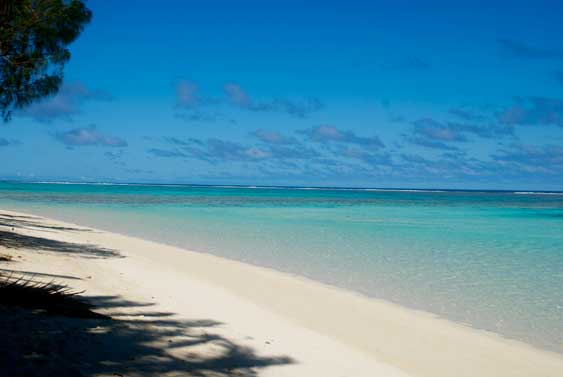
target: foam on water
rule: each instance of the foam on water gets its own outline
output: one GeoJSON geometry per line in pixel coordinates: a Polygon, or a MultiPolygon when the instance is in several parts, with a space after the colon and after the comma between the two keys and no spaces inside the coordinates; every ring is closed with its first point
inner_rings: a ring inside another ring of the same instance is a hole
{"type": "Polygon", "coordinates": [[[0,184],[0,207],[35,213],[141,237],[297,274],[418,309],[563,353],[563,196],[532,193],[431,190],[407,190],[259,188],[165,185],[87,185],[15,184],[0,184]]]}

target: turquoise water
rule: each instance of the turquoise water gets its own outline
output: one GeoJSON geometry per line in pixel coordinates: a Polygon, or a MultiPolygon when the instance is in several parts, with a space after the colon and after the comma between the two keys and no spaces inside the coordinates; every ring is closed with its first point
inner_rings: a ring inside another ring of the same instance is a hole
{"type": "Polygon", "coordinates": [[[266,188],[125,185],[22,184],[0,182],[0,208],[25,211],[158,241],[300,275],[410,307],[431,312],[443,317],[563,353],[563,194],[496,192],[404,191],[266,188]]]}

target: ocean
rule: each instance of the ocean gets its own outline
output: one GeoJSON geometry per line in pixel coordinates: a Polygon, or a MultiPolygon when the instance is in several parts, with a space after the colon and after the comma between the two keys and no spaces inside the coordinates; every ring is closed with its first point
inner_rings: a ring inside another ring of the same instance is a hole
{"type": "Polygon", "coordinates": [[[298,275],[408,307],[432,313],[438,316],[554,351],[563,353],[563,193],[550,192],[477,191],[374,189],[116,184],[8,183],[0,183],[0,208],[36,214],[165,243],[298,275]]]}

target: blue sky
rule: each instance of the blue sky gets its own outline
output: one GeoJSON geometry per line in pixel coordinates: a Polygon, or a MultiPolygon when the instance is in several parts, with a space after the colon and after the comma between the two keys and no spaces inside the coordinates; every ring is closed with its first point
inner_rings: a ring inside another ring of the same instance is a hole
{"type": "Polygon", "coordinates": [[[157,8],[149,1],[119,2],[92,0],[87,2],[95,17],[71,48],[72,58],[65,70],[65,83],[58,94],[15,114],[11,122],[0,126],[0,155],[5,163],[0,174],[2,179],[284,185],[522,189],[563,190],[563,25],[560,21],[563,5],[557,1],[499,2],[354,1],[162,1],[157,8]]]}

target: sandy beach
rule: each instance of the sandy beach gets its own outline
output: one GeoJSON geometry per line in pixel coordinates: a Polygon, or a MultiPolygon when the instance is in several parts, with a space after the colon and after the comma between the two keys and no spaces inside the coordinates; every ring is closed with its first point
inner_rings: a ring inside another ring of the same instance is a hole
{"type": "MultiPolygon", "coordinates": [[[[71,366],[85,375],[168,376],[186,375],[203,376],[243,375],[248,376],[433,376],[563,376],[563,356],[410,309],[272,270],[139,239],[30,215],[1,210],[1,230],[6,240],[0,251],[13,257],[13,261],[0,263],[1,270],[67,284],[91,299],[96,311],[113,317],[111,327],[92,321],[82,334],[99,334],[101,340],[97,346],[82,336],[64,339],[88,356],[74,358],[71,366]]],[[[69,324],[58,318],[48,325],[55,331],[69,324]]],[[[5,320],[17,325],[16,311],[2,314],[5,320]]],[[[9,337],[18,337],[17,332],[9,331],[9,337]]],[[[54,359],[65,361],[62,355],[54,359]]]]}

